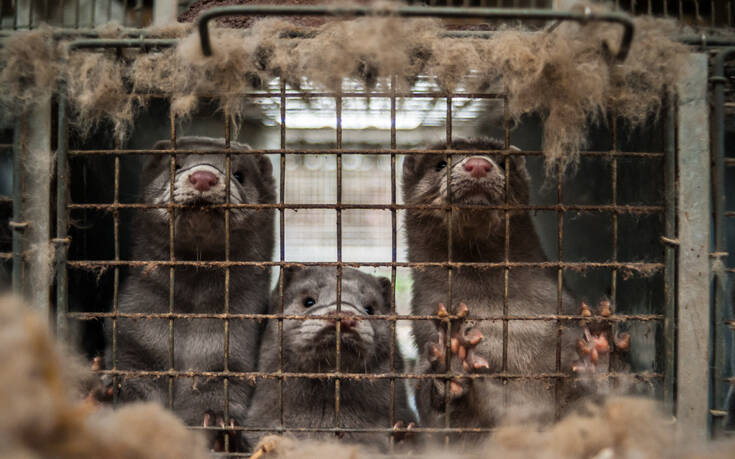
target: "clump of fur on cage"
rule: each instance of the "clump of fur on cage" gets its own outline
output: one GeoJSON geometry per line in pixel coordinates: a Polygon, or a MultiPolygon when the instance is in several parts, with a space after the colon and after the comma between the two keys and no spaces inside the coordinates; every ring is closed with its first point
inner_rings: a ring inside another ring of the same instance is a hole
{"type": "MultiPolygon", "coordinates": [[[[419,456],[425,459],[438,458],[473,459],[488,457],[558,459],[617,458],[696,458],[700,457],[723,458],[729,457],[735,444],[733,440],[709,444],[692,441],[684,431],[677,432],[675,424],[669,420],[656,402],[633,397],[612,397],[605,400],[589,401],[546,430],[526,419],[520,422],[510,421],[496,430],[488,441],[481,445],[467,450],[456,448],[445,450],[439,447],[423,452],[419,456]]],[[[306,459],[328,457],[335,459],[360,459],[374,457],[373,453],[365,448],[333,442],[300,441],[287,437],[272,435],[263,438],[255,448],[254,459],[306,459]]]]}
{"type": "Polygon", "coordinates": [[[176,416],[154,403],[132,404],[117,410],[96,407],[91,402],[83,401],[83,395],[95,381],[78,358],[56,343],[48,329],[47,322],[20,301],[12,297],[0,297],[0,386],[0,405],[3,409],[3,415],[0,419],[0,456],[5,457],[106,458],[179,458],[204,459],[209,458],[202,435],[188,430],[176,416]]]}
{"type": "Polygon", "coordinates": [[[687,48],[669,38],[678,29],[672,21],[650,18],[635,18],[636,32],[628,58],[620,64],[613,59],[622,35],[622,26],[592,21],[584,24],[568,22],[535,33],[518,27],[497,29],[491,38],[448,38],[440,20],[412,19],[389,17],[362,17],[347,21],[331,21],[317,27],[305,28],[277,19],[261,19],[245,30],[211,28],[213,56],[202,55],[198,33],[185,28],[167,29],[163,35],[181,37],[176,48],[141,54],[126,53],[123,59],[110,52],[75,51],[66,59],[57,59],[61,54],[50,39],[44,41],[32,51],[21,46],[7,46],[0,55],[0,62],[16,64],[17,70],[0,73],[0,82],[7,90],[2,103],[17,110],[33,102],[38,93],[51,94],[57,81],[44,66],[63,70],[77,125],[86,133],[101,120],[111,120],[121,138],[129,131],[137,108],[145,105],[152,94],[171,97],[173,115],[186,118],[196,110],[199,97],[214,97],[236,127],[248,106],[247,92],[267,88],[267,83],[277,76],[297,90],[306,80],[320,89],[338,92],[345,77],[361,81],[366,89],[389,89],[392,78],[398,91],[410,88],[420,73],[434,78],[443,93],[450,95],[460,88],[475,91],[490,87],[506,92],[509,114],[516,121],[527,115],[539,115],[544,122],[544,150],[548,165],[563,169],[576,163],[580,149],[585,146],[588,122],[606,122],[606,113],[612,113],[636,128],[658,114],[666,96],[671,94],[683,70],[687,48]],[[298,33],[310,38],[288,38],[298,33]]]}

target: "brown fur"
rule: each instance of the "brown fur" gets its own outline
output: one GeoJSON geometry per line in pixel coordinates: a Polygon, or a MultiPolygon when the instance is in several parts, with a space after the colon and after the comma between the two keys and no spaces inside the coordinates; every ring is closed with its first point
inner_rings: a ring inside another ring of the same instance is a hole
{"type": "Polygon", "coordinates": [[[134,404],[118,410],[98,409],[81,399],[81,391],[89,375],[78,359],[53,340],[45,321],[19,300],[7,296],[0,299],[0,360],[3,364],[0,370],[0,405],[4,412],[0,420],[0,456],[7,457],[74,459],[90,459],[102,457],[113,459],[154,458],[181,458],[204,459],[208,456],[201,434],[189,431],[174,415],[153,404],[134,404]]]}
{"type": "MultiPolygon", "coordinates": [[[[419,73],[435,78],[440,90],[448,94],[458,89],[506,88],[509,115],[516,121],[527,115],[538,114],[544,121],[544,148],[548,165],[563,168],[575,163],[587,137],[587,122],[605,121],[609,111],[636,127],[658,114],[666,94],[671,94],[677,80],[682,76],[682,59],[689,50],[668,38],[679,30],[674,22],[650,18],[635,18],[636,34],[627,60],[619,66],[603,46],[616,47],[621,35],[621,26],[592,22],[586,24],[564,23],[550,31],[534,32],[520,28],[500,28],[489,39],[445,38],[446,28],[437,20],[388,17],[367,17],[342,21],[331,21],[308,29],[278,18],[259,19],[246,30],[219,29],[213,25],[211,33],[214,56],[202,56],[197,31],[187,34],[186,29],[169,29],[158,32],[162,37],[181,36],[177,48],[151,53],[124,52],[132,65],[122,65],[114,55],[75,51],[73,57],[65,61],[53,40],[39,40],[38,31],[19,35],[0,52],[0,84],[4,89],[1,102],[11,114],[19,114],[33,102],[38,94],[50,94],[56,87],[56,74],[66,75],[72,107],[77,107],[81,127],[88,127],[102,119],[112,120],[119,137],[127,133],[137,104],[145,105],[148,92],[171,96],[175,115],[184,117],[196,110],[198,98],[211,95],[235,122],[250,109],[243,92],[261,88],[275,76],[298,88],[304,77],[321,89],[338,90],[344,78],[360,80],[367,87],[387,88],[393,75],[400,90],[410,87],[419,73]],[[140,93],[133,96],[121,90],[127,78],[140,93]],[[282,38],[295,30],[309,33],[309,39],[282,38]],[[30,47],[25,41],[34,36],[38,46],[30,47]],[[106,71],[91,71],[84,61],[106,71]]],[[[381,3],[376,8],[390,8],[381,3]]]]}

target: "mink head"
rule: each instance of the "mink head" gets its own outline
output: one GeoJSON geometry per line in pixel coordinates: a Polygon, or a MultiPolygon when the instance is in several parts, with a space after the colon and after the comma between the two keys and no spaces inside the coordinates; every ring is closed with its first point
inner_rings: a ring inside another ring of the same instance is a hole
{"type": "MultiPolygon", "coordinates": [[[[520,156],[512,156],[509,162],[510,170],[506,170],[506,162],[502,154],[489,154],[483,151],[505,149],[503,142],[489,138],[455,140],[451,145],[437,144],[428,147],[427,150],[467,150],[468,154],[454,154],[450,157],[442,155],[408,155],[404,158],[403,173],[403,186],[404,200],[407,205],[444,205],[448,204],[482,206],[502,206],[506,204],[527,204],[529,197],[529,179],[525,166],[525,159],[520,156]],[[449,174],[451,186],[447,186],[449,174]]],[[[485,210],[474,207],[455,212],[455,219],[460,227],[468,225],[475,226],[489,224],[491,228],[503,222],[503,209],[485,210]]],[[[408,214],[414,217],[445,220],[446,210],[440,209],[411,209],[408,214]]]]}
{"type": "MultiPolygon", "coordinates": [[[[337,270],[330,267],[310,267],[302,269],[286,269],[284,276],[283,305],[284,314],[302,316],[306,319],[288,319],[283,321],[283,336],[284,354],[288,355],[289,369],[299,371],[331,371],[335,369],[336,355],[336,327],[340,323],[340,358],[342,371],[354,372],[373,371],[389,358],[390,328],[386,320],[365,320],[374,315],[390,314],[391,283],[387,278],[374,276],[349,268],[343,269],[340,300],[341,308],[341,320],[337,316],[337,270]]],[[[272,309],[278,312],[280,298],[277,288],[273,296],[272,309]]]]}
{"type": "MultiPolygon", "coordinates": [[[[170,177],[171,156],[163,154],[149,157],[144,167],[141,179],[144,202],[168,206],[173,194],[173,203],[186,205],[175,209],[175,229],[176,239],[182,241],[210,241],[223,240],[225,219],[225,208],[212,206],[227,203],[227,162],[225,154],[175,154],[173,188],[170,177]]],[[[259,204],[275,202],[275,184],[270,160],[264,155],[237,154],[251,149],[248,145],[232,142],[230,146],[229,185],[229,204],[259,204]]],[[[257,226],[267,212],[249,208],[230,208],[230,231],[251,230],[257,226]]],[[[176,141],[177,150],[225,150],[224,140],[204,137],[183,137],[176,141]]],[[[158,208],[151,214],[158,223],[168,225],[170,212],[164,208],[158,208]]],[[[157,150],[168,150],[173,148],[169,141],[159,141],[153,148],[157,150]]]]}

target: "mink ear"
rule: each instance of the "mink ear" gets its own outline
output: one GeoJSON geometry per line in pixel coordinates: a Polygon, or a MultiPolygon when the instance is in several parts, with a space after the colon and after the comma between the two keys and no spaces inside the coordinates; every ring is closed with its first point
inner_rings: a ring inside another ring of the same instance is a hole
{"type": "Polygon", "coordinates": [[[261,176],[262,177],[272,177],[273,171],[271,160],[267,156],[263,155],[256,155],[256,159],[261,176]]]}
{"type": "MultiPolygon", "coordinates": [[[[154,174],[153,176],[158,173],[162,162],[170,160],[170,156],[165,154],[157,154],[155,155],[146,155],[142,162],[143,174],[154,174]]],[[[170,140],[159,140],[152,147],[153,150],[170,150],[172,145],[170,140]]]]}
{"type": "Polygon", "coordinates": [[[172,145],[170,140],[159,140],[154,144],[152,149],[157,150],[168,150],[172,148],[172,145]]]}
{"type": "Polygon", "coordinates": [[[415,155],[409,155],[404,155],[403,162],[403,169],[404,179],[407,175],[411,175],[415,172],[416,160],[415,155]]]}
{"type": "Polygon", "coordinates": [[[381,286],[384,303],[386,309],[388,310],[390,309],[392,293],[391,280],[385,277],[378,277],[378,280],[381,286]]]}
{"type": "MultiPolygon", "coordinates": [[[[526,167],[526,160],[524,156],[514,155],[512,158],[512,169],[508,175],[513,178],[511,182],[512,194],[516,196],[515,200],[521,204],[527,204],[530,199],[530,193],[531,179],[526,167]]],[[[513,146],[512,149],[521,151],[514,147],[513,146]]]]}
{"type": "Polygon", "coordinates": [[[296,273],[300,271],[305,268],[299,267],[292,266],[288,267],[285,267],[283,271],[283,282],[284,288],[291,283],[296,273]]]}

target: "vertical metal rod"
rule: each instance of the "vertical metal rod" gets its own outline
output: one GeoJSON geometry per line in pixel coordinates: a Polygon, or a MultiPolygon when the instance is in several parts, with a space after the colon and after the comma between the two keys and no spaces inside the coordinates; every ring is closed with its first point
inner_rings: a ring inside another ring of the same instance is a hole
{"type": "MultiPolygon", "coordinates": [[[[504,201],[505,208],[504,213],[505,230],[504,233],[504,259],[503,280],[504,284],[503,297],[502,345],[502,371],[505,373],[509,372],[507,363],[508,357],[509,323],[507,318],[509,314],[509,283],[510,269],[509,265],[510,251],[510,213],[509,209],[510,199],[510,180],[506,178],[504,192],[505,196],[504,201]]],[[[510,148],[510,128],[509,111],[507,101],[507,97],[504,97],[504,147],[507,152],[510,148]]],[[[509,383],[509,379],[503,379],[503,407],[507,408],[509,404],[509,392],[508,387],[509,383]]],[[[506,177],[510,177],[509,171],[511,171],[510,156],[506,154],[504,158],[504,169],[506,172],[506,177]]],[[[508,93],[506,88],[505,94],[508,93]]]]}
{"type": "MultiPolygon", "coordinates": [[[[68,132],[67,101],[63,88],[59,91],[58,110],[58,124],[56,162],[57,173],[56,204],[56,241],[66,241],[68,235],[67,231],[68,225],[68,214],[67,203],[69,178],[68,167],[68,132]]],[[[57,284],[56,293],[56,326],[57,336],[64,341],[67,337],[68,285],[68,275],[66,265],[68,253],[68,243],[56,243],[56,280],[57,284]]],[[[15,163],[14,169],[20,169],[20,163],[15,163]]]]}
{"type": "MultiPolygon", "coordinates": [[[[224,307],[225,311],[224,326],[224,334],[223,353],[224,363],[223,370],[228,373],[229,371],[230,320],[229,322],[230,306],[230,292],[231,270],[230,266],[225,266],[225,302],[224,307]]],[[[225,166],[225,183],[226,203],[230,204],[231,176],[231,155],[230,151],[231,145],[231,113],[227,108],[225,111],[225,147],[226,153],[225,157],[226,161],[225,166]]],[[[230,216],[231,208],[226,208],[225,213],[225,261],[230,261],[230,216]]],[[[226,428],[229,428],[229,377],[223,377],[224,403],[224,411],[223,415],[226,428]]],[[[224,451],[229,451],[229,435],[224,435],[224,451]]]]}
{"type": "MultiPolygon", "coordinates": [[[[448,220],[447,225],[448,230],[447,241],[447,262],[452,261],[453,231],[453,225],[454,213],[452,206],[453,200],[451,182],[451,172],[453,168],[453,155],[447,154],[447,204],[448,208],[447,217],[448,220]]],[[[451,352],[451,334],[452,326],[451,321],[447,321],[446,326],[446,334],[445,365],[447,377],[444,382],[445,388],[445,428],[449,428],[451,424],[450,386],[450,381],[448,377],[451,372],[450,360],[451,352]]],[[[453,148],[452,143],[452,97],[446,97],[446,142],[447,148],[453,148]]],[[[448,292],[447,293],[447,308],[450,313],[454,312],[453,303],[453,271],[451,267],[447,267],[448,292]]],[[[444,437],[445,445],[449,445],[450,439],[448,432],[444,437]]]]}
{"type": "MultiPolygon", "coordinates": [[[[336,202],[338,206],[336,210],[337,238],[337,299],[336,297],[337,316],[341,318],[341,305],[342,277],[343,271],[342,264],[342,211],[341,207],[342,201],[342,153],[337,153],[336,157],[337,167],[336,183],[337,191],[336,202]]],[[[342,147],[342,99],[341,95],[336,95],[336,137],[337,149],[341,151],[342,147]]],[[[341,372],[341,321],[337,319],[336,326],[336,373],[341,372]]],[[[341,381],[338,376],[335,381],[335,427],[339,428],[341,426],[340,417],[340,393],[341,381]]]]}
{"type": "MultiPolygon", "coordinates": [[[[113,366],[116,371],[118,368],[118,360],[117,337],[119,304],[120,271],[119,266],[115,266],[114,270],[113,285],[113,327],[112,340],[113,366]]],[[[119,226],[119,209],[115,208],[113,213],[114,223],[114,256],[116,261],[120,261],[119,226]]],[[[120,159],[119,155],[115,155],[114,198],[115,204],[119,203],[119,189],[120,159]]],[[[119,378],[116,374],[113,378],[113,405],[118,404],[119,392],[118,388],[119,382],[119,378]]],[[[119,150],[121,148],[119,136],[115,136],[114,147],[119,150]]],[[[61,180],[60,176],[57,180],[61,180]]]]}
{"type": "MultiPolygon", "coordinates": [[[[556,200],[559,205],[559,209],[557,212],[557,258],[559,263],[563,263],[563,238],[564,222],[563,199],[563,172],[561,168],[557,168],[557,192],[556,200]]],[[[557,314],[563,313],[564,273],[563,268],[560,266],[557,270],[557,314]]],[[[561,371],[561,346],[562,324],[558,322],[558,329],[557,335],[556,371],[561,371]]],[[[558,402],[555,405],[555,417],[558,419],[561,415],[561,410],[558,402]]],[[[561,388],[557,388],[555,396],[559,399],[561,388]]]]}
{"type": "MultiPolygon", "coordinates": [[[[176,165],[176,155],[171,153],[169,164],[169,173],[170,177],[169,184],[169,201],[168,205],[169,219],[169,257],[171,262],[175,261],[175,209],[174,205],[176,165]]],[[[175,267],[173,264],[169,270],[169,313],[174,314],[175,294],[175,267]]],[[[173,371],[175,369],[174,346],[174,321],[171,317],[168,322],[169,328],[169,369],[173,371]]],[[[171,129],[171,137],[172,149],[176,151],[176,134],[175,115],[171,109],[169,113],[171,129]]],[[[173,409],[174,395],[174,377],[169,375],[168,382],[168,404],[170,409],[173,409]]]]}
{"type": "MultiPolygon", "coordinates": [[[[618,160],[615,155],[618,150],[618,136],[617,113],[613,112],[611,121],[612,135],[611,182],[611,201],[613,206],[617,206],[618,178],[618,160]]],[[[619,217],[617,212],[612,212],[612,219],[613,245],[612,261],[617,262],[618,260],[619,228],[619,217]]],[[[611,296],[610,301],[612,305],[617,305],[617,284],[618,272],[617,268],[612,268],[610,273],[611,277],[611,296]]],[[[610,355],[608,361],[608,374],[612,374],[614,358],[610,355]]],[[[609,377],[609,384],[613,383],[612,377],[609,377]]]]}
{"type": "MultiPolygon", "coordinates": [[[[14,133],[13,160],[13,222],[18,224],[23,220],[22,203],[23,189],[21,169],[21,164],[23,164],[22,143],[21,139],[22,131],[21,125],[25,120],[25,116],[20,116],[16,123],[14,133]]],[[[23,245],[23,229],[19,226],[14,226],[12,234],[13,266],[12,271],[12,281],[13,291],[17,294],[22,293],[22,284],[24,268],[23,245]]]]}
{"type": "MultiPolygon", "coordinates": [[[[279,227],[280,259],[281,264],[279,268],[279,314],[284,315],[284,299],[283,295],[284,283],[284,268],[283,263],[285,260],[285,210],[283,206],[285,197],[285,181],[286,159],[285,153],[280,153],[280,163],[279,202],[281,206],[278,211],[280,216],[279,227]]],[[[279,387],[278,405],[279,413],[279,425],[282,430],[284,425],[283,388],[283,319],[279,317],[278,323],[279,349],[278,347],[279,375],[278,381],[279,387]]],[[[286,149],[286,98],[285,94],[286,88],[285,82],[282,78],[280,81],[280,113],[281,117],[280,138],[280,147],[282,151],[286,149]]]]}
{"type": "MultiPolygon", "coordinates": [[[[676,246],[670,243],[665,245],[664,254],[664,293],[665,297],[664,316],[664,376],[663,401],[671,406],[673,415],[676,411],[675,403],[676,365],[676,255],[676,246]]],[[[667,102],[665,124],[665,154],[664,158],[665,180],[665,237],[670,241],[677,240],[676,227],[677,205],[676,201],[677,187],[676,164],[676,101],[674,97],[668,97],[667,102]]]]}
{"type": "MultiPolygon", "coordinates": [[[[393,318],[390,323],[391,330],[390,353],[390,369],[391,373],[395,373],[396,341],[396,322],[395,318],[396,312],[396,282],[397,274],[395,264],[397,260],[397,219],[396,208],[391,208],[391,260],[393,264],[391,267],[391,296],[390,313],[393,318]]],[[[396,90],[397,80],[396,76],[392,76],[391,81],[390,116],[391,117],[390,138],[390,150],[396,150],[396,90]]],[[[391,205],[395,206],[397,197],[396,182],[396,154],[392,152],[390,156],[391,178],[391,205]]],[[[395,412],[395,387],[396,383],[395,378],[390,378],[390,426],[396,425],[395,412]]],[[[393,451],[394,445],[394,436],[391,436],[391,452],[393,451]]],[[[402,378],[399,383],[403,384],[402,378]]]]}
{"type": "MultiPolygon", "coordinates": [[[[713,261],[718,269],[713,269],[714,293],[713,327],[712,329],[713,355],[712,409],[718,410],[722,409],[727,391],[725,387],[725,373],[727,362],[726,336],[729,330],[725,322],[727,302],[726,298],[727,276],[723,262],[727,249],[725,227],[726,196],[725,183],[725,114],[724,110],[725,98],[725,85],[728,81],[725,76],[725,61],[735,55],[735,48],[727,48],[719,53],[715,59],[714,74],[711,79],[715,92],[713,128],[712,132],[714,137],[712,157],[713,171],[712,175],[714,231],[714,248],[713,261]]],[[[719,427],[713,421],[713,427],[719,427]]]]}

